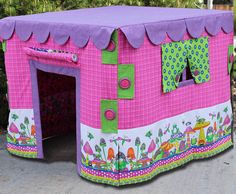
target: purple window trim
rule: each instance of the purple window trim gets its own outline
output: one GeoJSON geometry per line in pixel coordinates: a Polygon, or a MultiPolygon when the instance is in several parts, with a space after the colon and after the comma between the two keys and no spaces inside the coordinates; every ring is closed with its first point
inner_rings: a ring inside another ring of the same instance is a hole
{"type": "Polygon", "coordinates": [[[189,79],[191,80],[185,80],[179,83],[179,87],[182,87],[191,85],[195,83],[193,79],[189,79]]]}
{"type": "Polygon", "coordinates": [[[187,72],[186,70],[187,66],[183,71],[182,76],[182,80],[185,81],[186,80],[186,76],[187,72]]]}
{"type": "Polygon", "coordinates": [[[80,72],[78,68],[66,67],[62,66],[58,66],[47,64],[41,63],[37,61],[33,60],[29,60],[31,76],[32,84],[32,93],[33,107],[34,115],[36,130],[37,151],[38,155],[37,155],[40,159],[44,158],[42,143],[42,135],[41,122],[40,113],[38,85],[37,70],[39,70],[44,71],[49,73],[53,73],[70,76],[75,77],[76,81],[76,131],[77,153],[77,170],[80,175],[81,171],[81,151],[80,142],[81,138],[80,127],[80,72]]]}
{"type": "Polygon", "coordinates": [[[182,74],[182,80],[183,81],[179,82],[179,87],[182,87],[194,84],[195,83],[193,79],[186,80],[186,76],[187,78],[186,74],[187,74],[186,68],[185,68],[182,74]]]}

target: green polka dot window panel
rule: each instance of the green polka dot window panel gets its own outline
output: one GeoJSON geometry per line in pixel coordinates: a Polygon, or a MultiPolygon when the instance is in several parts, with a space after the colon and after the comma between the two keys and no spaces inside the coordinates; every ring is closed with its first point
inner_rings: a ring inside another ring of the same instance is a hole
{"type": "Polygon", "coordinates": [[[195,83],[198,84],[206,82],[210,80],[209,65],[209,58],[208,37],[202,37],[200,38],[183,41],[167,43],[162,45],[162,78],[163,92],[165,93],[170,92],[174,90],[179,87],[180,78],[187,65],[189,65],[190,71],[195,83]]]}
{"type": "Polygon", "coordinates": [[[234,46],[233,45],[229,45],[228,50],[228,74],[230,74],[232,67],[234,63],[234,46]]]}

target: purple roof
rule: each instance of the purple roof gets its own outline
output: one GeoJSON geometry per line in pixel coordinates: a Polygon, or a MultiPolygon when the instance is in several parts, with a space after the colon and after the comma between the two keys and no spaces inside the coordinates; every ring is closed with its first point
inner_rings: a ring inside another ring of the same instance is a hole
{"type": "Polygon", "coordinates": [[[112,32],[116,29],[121,29],[127,38],[129,42],[134,48],[139,48],[142,44],[146,32],[151,42],[156,45],[160,44],[163,41],[167,34],[173,41],[178,41],[182,39],[187,30],[192,37],[195,38],[200,37],[203,31],[205,30],[211,35],[216,35],[222,28],[224,32],[229,33],[233,31],[233,13],[229,11],[210,10],[200,9],[169,8],[149,7],[115,6],[107,7],[83,9],[57,12],[50,12],[46,13],[22,16],[8,17],[0,20],[0,36],[4,39],[9,39],[15,31],[21,40],[25,41],[29,39],[32,34],[34,34],[37,41],[41,43],[45,42],[50,34],[56,43],[62,45],[70,38],[71,38],[75,45],[79,47],[85,47],[90,37],[97,48],[102,49],[107,47],[111,37],[112,32]]]}

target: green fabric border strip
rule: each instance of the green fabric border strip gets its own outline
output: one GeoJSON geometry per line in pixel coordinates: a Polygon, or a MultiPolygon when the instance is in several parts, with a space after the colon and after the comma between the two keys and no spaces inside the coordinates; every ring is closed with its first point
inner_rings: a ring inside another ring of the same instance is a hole
{"type": "Polygon", "coordinates": [[[2,41],[1,45],[2,43],[2,48],[3,52],[6,52],[6,41],[4,41],[6,40],[2,41]]]}
{"type": "Polygon", "coordinates": [[[232,73],[231,72],[231,71],[233,64],[230,60],[231,55],[234,54],[234,46],[233,45],[229,45],[228,50],[228,74],[232,73]]]}
{"type": "Polygon", "coordinates": [[[118,67],[118,98],[125,99],[130,99],[134,98],[135,84],[135,75],[134,64],[119,64],[118,67]],[[122,89],[119,85],[119,81],[123,78],[128,78],[131,82],[131,83],[130,87],[126,89],[122,89]]]}
{"type": "Polygon", "coordinates": [[[29,152],[23,152],[15,150],[7,149],[9,153],[13,154],[14,155],[26,158],[37,158],[37,153],[35,152],[27,153],[29,152]]]}
{"type": "Polygon", "coordinates": [[[115,49],[113,51],[109,51],[105,49],[102,50],[102,63],[105,64],[118,64],[118,34],[117,30],[115,30],[112,35],[111,40],[113,40],[115,44],[115,49]]]}
{"type": "Polygon", "coordinates": [[[101,124],[102,132],[105,133],[118,133],[118,105],[117,100],[101,100],[101,124]],[[114,119],[112,120],[110,120],[106,119],[105,115],[105,111],[109,109],[112,110],[116,115],[114,119]]]}

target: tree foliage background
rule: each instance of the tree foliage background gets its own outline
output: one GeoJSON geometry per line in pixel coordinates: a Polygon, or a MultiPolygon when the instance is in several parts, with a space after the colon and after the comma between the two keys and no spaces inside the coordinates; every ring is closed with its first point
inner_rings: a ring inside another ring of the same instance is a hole
{"type": "Polygon", "coordinates": [[[97,7],[101,6],[120,5],[126,5],[149,6],[154,6],[177,7],[194,7],[195,5],[194,4],[196,0],[0,0],[1,16],[15,15],[19,15],[37,13],[51,11],[65,10],[82,8],[83,7],[97,7]]]}
{"type": "MultiPolygon", "coordinates": [[[[30,14],[55,11],[75,9],[87,7],[94,7],[116,5],[127,5],[146,6],[150,6],[173,7],[202,7],[202,3],[204,3],[204,0],[0,0],[0,19],[4,17],[11,16],[30,14]]],[[[0,48],[0,128],[6,128],[7,124],[8,114],[8,107],[6,95],[7,93],[7,85],[5,71],[3,53],[0,48]]],[[[227,2],[232,0],[224,0],[227,2]]]]}

